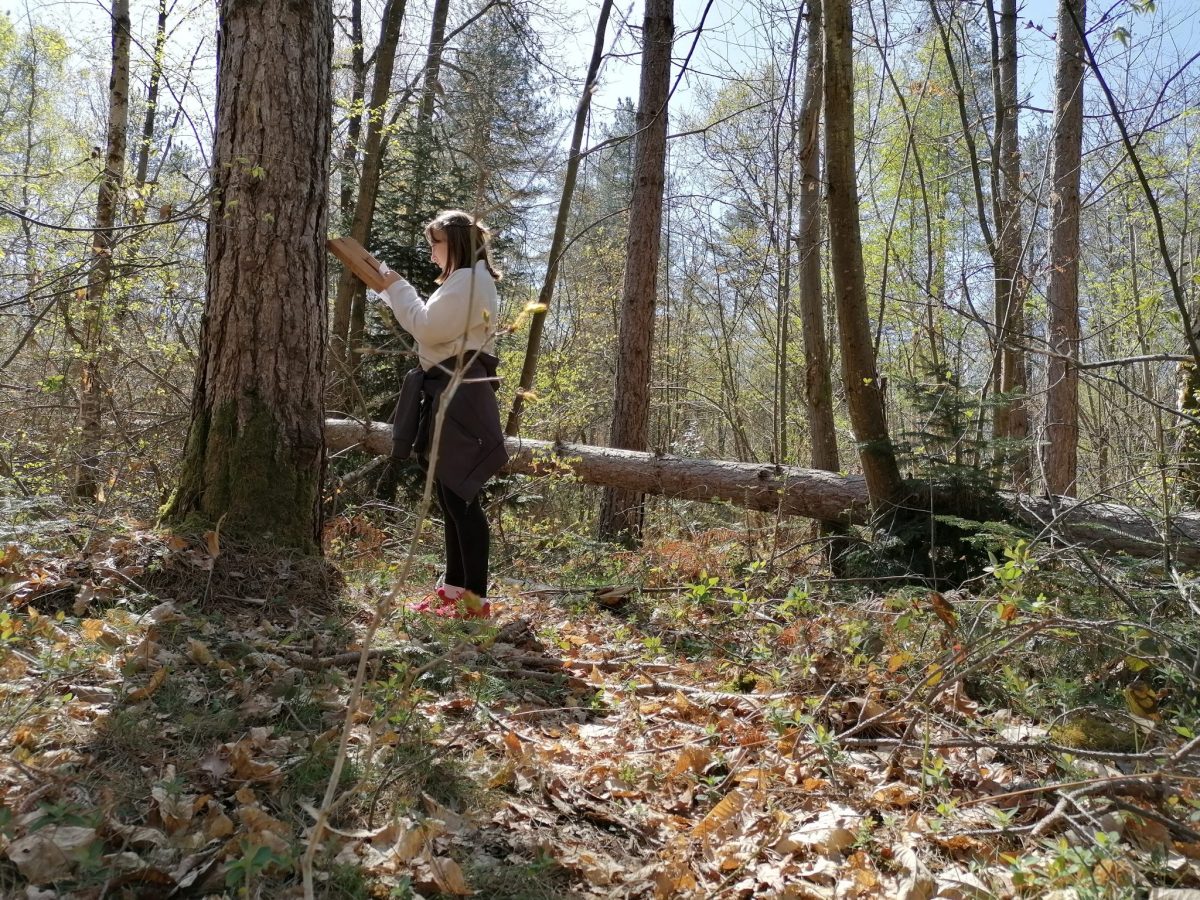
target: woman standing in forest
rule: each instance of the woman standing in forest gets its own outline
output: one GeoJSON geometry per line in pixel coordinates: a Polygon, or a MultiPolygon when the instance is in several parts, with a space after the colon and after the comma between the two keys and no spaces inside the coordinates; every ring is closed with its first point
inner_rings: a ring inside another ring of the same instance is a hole
{"type": "Polygon", "coordinates": [[[432,261],[441,270],[436,291],[424,302],[410,283],[384,265],[380,268],[386,284],[384,296],[400,325],[417,340],[419,364],[403,381],[393,420],[393,457],[406,460],[414,452],[424,465],[434,465],[434,490],[444,514],[446,566],[435,596],[418,603],[414,608],[449,617],[486,618],[492,613],[487,598],[489,547],[489,525],[478,495],[482,487],[507,461],[497,402],[497,358],[493,355],[498,305],[496,282],[500,276],[490,258],[490,231],[465,211],[451,210],[440,212],[424,229],[432,261]],[[443,395],[448,392],[449,400],[442,418],[438,447],[432,444],[443,395]]]}

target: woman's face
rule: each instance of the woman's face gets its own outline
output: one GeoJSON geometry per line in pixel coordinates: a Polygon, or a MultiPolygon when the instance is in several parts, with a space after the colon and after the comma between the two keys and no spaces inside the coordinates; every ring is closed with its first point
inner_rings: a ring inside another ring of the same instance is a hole
{"type": "Polygon", "coordinates": [[[429,234],[430,244],[430,254],[432,262],[437,266],[440,271],[446,271],[448,263],[449,249],[445,233],[434,230],[431,230],[429,234]]]}

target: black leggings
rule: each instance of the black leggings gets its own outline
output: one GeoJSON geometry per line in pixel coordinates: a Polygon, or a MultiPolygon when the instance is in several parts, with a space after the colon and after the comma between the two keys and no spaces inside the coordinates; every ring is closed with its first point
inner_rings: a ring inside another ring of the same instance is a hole
{"type": "Polygon", "coordinates": [[[446,556],[445,583],[470,590],[481,598],[487,595],[489,552],[489,530],[487,518],[477,495],[469,504],[439,481],[435,481],[436,492],[444,515],[446,556]]]}

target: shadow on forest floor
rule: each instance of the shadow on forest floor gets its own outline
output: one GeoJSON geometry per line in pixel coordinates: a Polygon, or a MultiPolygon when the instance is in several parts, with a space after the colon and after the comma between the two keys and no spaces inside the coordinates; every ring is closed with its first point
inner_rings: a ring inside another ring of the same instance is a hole
{"type": "MultiPolygon", "coordinates": [[[[516,539],[504,569],[511,581],[495,622],[457,622],[398,611],[376,636],[352,726],[338,803],[316,858],[317,896],[354,898],[464,895],[498,898],[834,895],[848,877],[864,897],[896,897],[908,885],[1006,894],[1056,888],[1067,870],[1116,878],[1097,898],[1137,885],[1198,886],[1200,811],[1186,729],[1198,719],[1171,644],[1111,627],[1109,591],[1024,552],[1007,557],[1006,580],[946,596],[905,586],[886,592],[823,579],[803,557],[759,566],[747,535],[723,528],[701,539],[663,539],[636,555],[581,543],[533,564],[537,541],[516,539]],[[1106,794],[1075,793],[1076,813],[1056,811],[1077,783],[1103,783],[1106,794]],[[1103,814],[1116,837],[1094,841],[1087,822],[1103,814]],[[1146,714],[1132,728],[1125,704],[1146,714]]],[[[142,532],[95,538],[83,554],[6,553],[0,560],[3,710],[0,716],[0,894],[36,897],[300,896],[299,860],[333,767],[366,625],[390,572],[376,543],[374,567],[359,556],[345,581],[325,562],[267,556],[142,532]]],[[[1157,588],[1128,580],[1121,590],[1148,599],[1157,588]]],[[[1160,590],[1152,598],[1162,613],[1175,600],[1160,590]]]]}
{"type": "MultiPolygon", "coordinates": [[[[338,571],[322,560],[265,555],[144,535],[111,539],[74,560],[6,558],[13,628],[5,674],[26,683],[25,709],[2,723],[14,752],[0,806],[0,827],[11,842],[0,866],[0,892],[6,896],[37,884],[51,896],[161,897],[243,891],[274,897],[296,893],[297,861],[333,768],[360,628],[371,612],[349,602],[338,571]]],[[[330,822],[337,831],[375,833],[365,845],[375,852],[400,846],[389,882],[396,891],[458,894],[461,880],[494,897],[567,897],[565,874],[525,832],[441,856],[430,848],[474,822],[492,783],[473,770],[453,732],[487,709],[483,701],[537,702],[547,709],[547,721],[589,711],[595,691],[551,664],[538,666],[540,644],[519,619],[502,629],[472,628],[408,617],[379,637],[339,787],[345,796],[330,822]],[[409,666],[427,666],[418,689],[401,698],[395,692],[409,666]],[[417,697],[444,712],[447,732],[415,709],[417,697]],[[473,687],[470,702],[443,699],[459,680],[473,687]]],[[[347,841],[332,833],[317,860],[319,896],[369,896],[370,881],[352,857],[334,858],[347,841]]]]}

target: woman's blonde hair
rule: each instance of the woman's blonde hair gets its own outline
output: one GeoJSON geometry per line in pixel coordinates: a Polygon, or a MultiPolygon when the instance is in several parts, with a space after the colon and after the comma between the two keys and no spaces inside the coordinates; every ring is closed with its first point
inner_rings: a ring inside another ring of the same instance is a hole
{"type": "Polygon", "coordinates": [[[436,280],[440,284],[457,268],[471,267],[481,260],[494,279],[498,280],[502,277],[491,259],[490,248],[491,233],[489,228],[463,210],[444,210],[425,226],[424,233],[426,239],[432,246],[434,233],[447,242],[448,250],[445,267],[436,280]]]}

